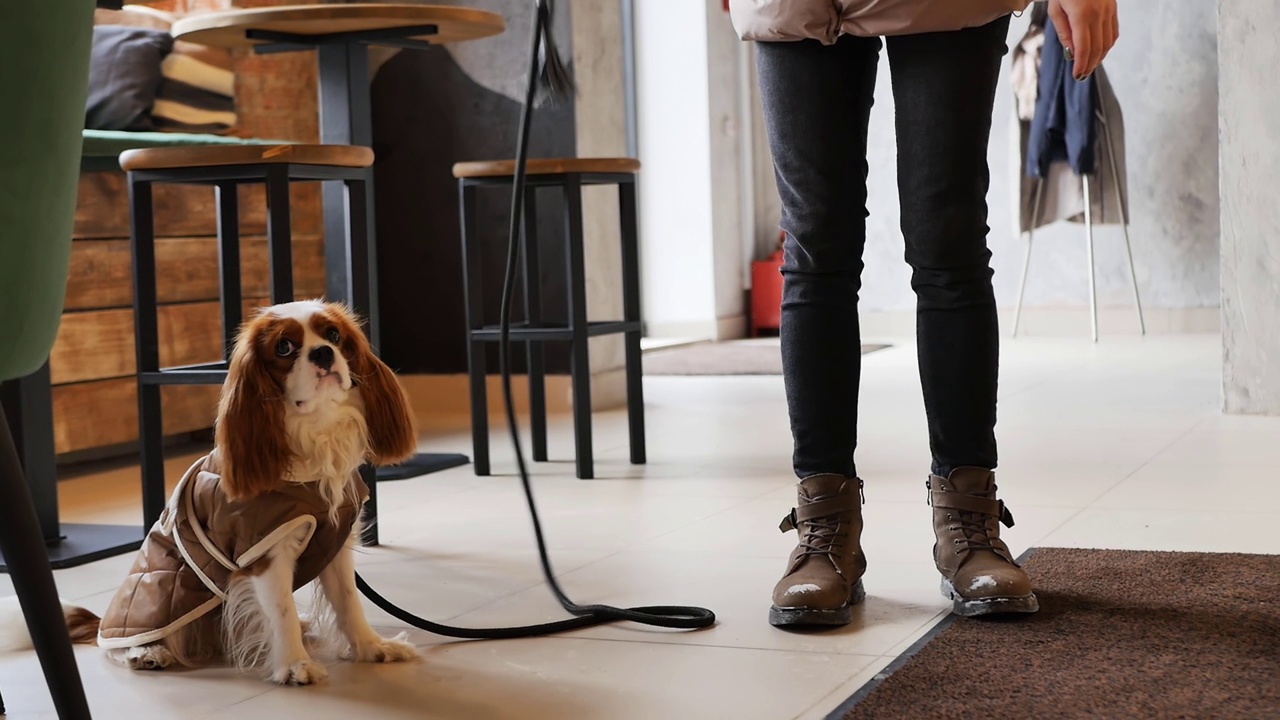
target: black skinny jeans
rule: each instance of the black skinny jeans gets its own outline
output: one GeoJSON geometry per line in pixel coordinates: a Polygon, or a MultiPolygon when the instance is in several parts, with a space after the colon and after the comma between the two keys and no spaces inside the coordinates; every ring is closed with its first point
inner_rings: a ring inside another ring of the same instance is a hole
{"type": "MultiPolygon", "coordinates": [[[[886,38],[894,98],[902,229],[917,302],[918,359],[928,420],[933,472],[945,476],[956,466],[996,467],[995,435],[999,339],[987,244],[988,145],[995,92],[1009,25],[1008,16],[984,26],[961,31],[886,38]]],[[[881,39],[845,36],[829,47],[813,41],[758,44],[758,70],[767,128],[782,202],[782,227],[785,232],[781,334],[785,383],[794,442],[794,468],[799,479],[822,472],[856,476],[857,413],[861,354],[857,304],[866,232],[867,133],[881,39]]]]}

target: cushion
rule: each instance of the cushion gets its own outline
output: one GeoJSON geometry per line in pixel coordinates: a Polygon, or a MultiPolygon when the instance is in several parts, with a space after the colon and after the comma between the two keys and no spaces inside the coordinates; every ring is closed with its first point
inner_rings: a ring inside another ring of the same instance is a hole
{"type": "Polygon", "coordinates": [[[251,145],[264,144],[279,145],[292,144],[293,141],[233,137],[219,135],[164,132],[136,132],[84,130],[80,172],[120,172],[118,157],[122,152],[133,149],[160,147],[202,145],[251,145]]]}
{"type": "Polygon", "coordinates": [[[292,141],[231,137],[219,135],[160,132],[133,132],[84,130],[83,135],[83,157],[104,157],[114,159],[126,150],[144,148],[201,145],[251,145],[266,144],[277,145],[296,144],[292,141]]]}
{"type": "Polygon", "coordinates": [[[85,112],[85,128],[101,130],[129,130],[142,131],[154,129],[151,112],[161,80],[160,68],[162,60],[173,47],[173,39],[167,32],[138,27],[100,24],[93,29],[89,74],[89,89],[85,112]]]}
{"type": "Polygon", "coordinates": [[[177,40],[172,51],[164,60],[161,67],[162,78],[152,113],[157,129],[176,132],[199,133],[225,133],[234,129],[237,121],[234,97],[234,75],[229,52],[177,40]]]}
{"type": "MultiPolygon", "coordinates": [[[[180,133],[229,134],[235,130],[237,122],[234,95],[234,76],[231,51],[224,49],[211,48],[177,40],[168,55],[164,57],[160,68],[161,80],[150,112],[155,130],[180,133]]],[[[121,10],[96,10],[95,23],[99,25],[127,25],[169,32],[176,16],[146,5],[124,5],[121,10]]]]}

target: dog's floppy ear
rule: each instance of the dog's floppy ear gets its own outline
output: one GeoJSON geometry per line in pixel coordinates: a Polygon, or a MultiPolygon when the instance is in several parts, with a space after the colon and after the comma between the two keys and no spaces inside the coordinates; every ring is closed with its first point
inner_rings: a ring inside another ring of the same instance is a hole
{"type": "Polygon", "coordinates": [[[292,452],[285,434],[284,390],[270,373],[267,366],[258,356],[259,334],[267,328],[267,318],[259,317],[246,324],[240,331],[229,364],[229,372],[222,390],[215,427],[215,441],[221,457],[222,488],[233,500],[244,500],[275,489],[285,482],[285,476],[293,461],[292,452]]]}
{"type": "Polygon", "coordinates": [[[376,465],[391,465],[402,461],[413,455],[417,445],[416,425],[407,394],[393,371],[375,355],[356,318],[344,308],[339,308],[342,323],[347,326],[343,333],[343,350],[347,357],[355,384],[363,401],[370,448],[369,461],[376,465]]]}

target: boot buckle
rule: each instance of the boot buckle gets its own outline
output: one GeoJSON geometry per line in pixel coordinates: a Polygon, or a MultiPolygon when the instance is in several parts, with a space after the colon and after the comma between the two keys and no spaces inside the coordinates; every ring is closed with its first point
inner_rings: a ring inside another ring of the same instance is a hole
{"type": "Polygon", "coordinates": [[[780,532],[785,533],[789,531],[797,529],[798,525],[796,510],[793,508],[788,515],[785,515],[779,526],[780,532]]]}
{"type": "Polygon", "coordinates": [[[999,500],[1000,514],[1000,521],[1008,528],[1012,528],[1014,525],[1014,518],[1010,510],[1006,507],[1004,502],[999,500]]]}

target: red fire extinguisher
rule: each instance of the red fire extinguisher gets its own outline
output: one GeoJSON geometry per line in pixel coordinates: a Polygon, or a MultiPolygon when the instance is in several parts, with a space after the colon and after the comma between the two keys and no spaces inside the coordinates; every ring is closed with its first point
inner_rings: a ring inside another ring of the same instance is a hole
{"type": "Polygon", "coordinates": [[[786,234],[781,231],[777,249],[766,258],[752,262],[751,312],[751,337],[759,336],[761,330],[777,330],[780,326],[780,320],[782,293],[782,276],[780,270],[783,260],[782,245],[786,234]]]}

